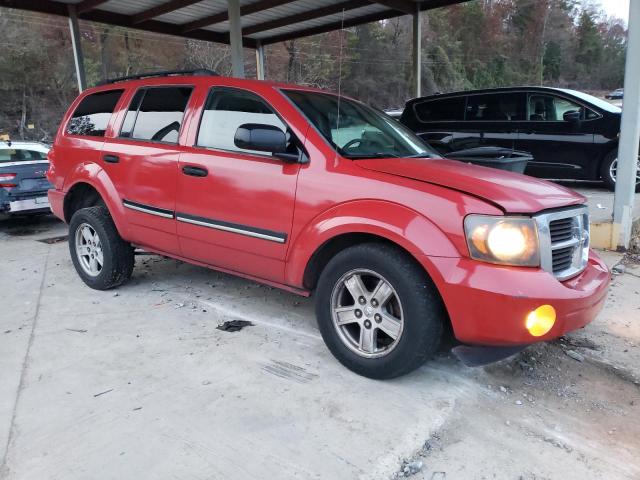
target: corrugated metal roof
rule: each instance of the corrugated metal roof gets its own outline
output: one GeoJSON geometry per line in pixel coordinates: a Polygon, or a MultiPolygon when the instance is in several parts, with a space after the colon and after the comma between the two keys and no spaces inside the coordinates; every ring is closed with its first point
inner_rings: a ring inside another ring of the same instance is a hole
{"type": "MultiPolygon", "coordinates": [[[[264,44],[339,29],[343,19],[346,27],[399,16],[413,11],[416,1],[422,10],[464,2],[469,0],[244,0],[240,0],[242,28],[246,30],[244,37],[246,46],[255,46],[258,39],[264,44]]],[[[227,11],[227,0],[0,0],[0,6],[67,16],[70,3],[75,5],[80,19],[187,37],[227,43],[229,26],[227,11]]]]}

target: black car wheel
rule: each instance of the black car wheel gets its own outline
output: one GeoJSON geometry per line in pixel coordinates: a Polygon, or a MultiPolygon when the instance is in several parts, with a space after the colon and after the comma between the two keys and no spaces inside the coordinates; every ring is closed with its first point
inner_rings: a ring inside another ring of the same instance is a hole
{"type": "Polygon", "coordinates": [[[320,330],[326,344],[335,357],[346,367],[359,374],[370,378],[381,379],[397,377],[416,369],[435,353],[440,344],[446,313],[441,299],[433,283],[419,265],[406,253],[394,247],[375,243],[369,243],[351,247],[339,253],[330,261],[321,274],[317,288],[316,311],[320,330]]]}
{"type": "Polygon", "coordinates": [[[134,250],[132,246],[121,238],[107,209],[101,205],[78,210],[73,216],[70,223],[69,247],[73,263],[78,274],[89,287],[100,290],[106,290],[120,285],[128,280],[131,276],[134,264],[134,250]]]}
{"type": "MultiPolygon", "coordinates": [[[[614,150],[607,154],[602,162],[600,174],[603,181],[609,190],[615,191],[618,166],[618,151],[614,150]]],[[[640,192],[640,156],[638,159],[636,174],[636,192],[640,192]]]]}

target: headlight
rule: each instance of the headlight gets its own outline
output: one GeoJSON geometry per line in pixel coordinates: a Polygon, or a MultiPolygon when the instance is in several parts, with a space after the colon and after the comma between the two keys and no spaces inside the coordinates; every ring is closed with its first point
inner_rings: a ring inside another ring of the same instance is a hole
{"type": "Polygon", "coordinates": [[[467,242],[471,257],[478,260],[494,263],[519,266],[539,266],[540,262],[538,237],[536,225],[533,219],[525,217],[510,217],[475,215],[470,215],[465,218],[464,225],[467,242]]]}

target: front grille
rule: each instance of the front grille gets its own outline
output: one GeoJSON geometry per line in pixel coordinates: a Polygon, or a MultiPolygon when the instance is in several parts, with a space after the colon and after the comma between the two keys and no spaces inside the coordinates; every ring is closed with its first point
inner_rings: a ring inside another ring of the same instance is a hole
{"type": "Polygon", "coordinates": [[[542,268],[551,273],[561,280],[565,280],[580,273],[586,266],[588,260],[589,238],[589,224],[588,211],[585,206],[541,214],[535,217],[539,231],[541,263],[542,268]]]}
{"type": "Polygon", "coordinates": [[[551,238],[551,243],[556,243],[568,240],[572,238],[573,231],[575,218],[573,217],[568,218],[555,220],[550,222],[549,227],[551,238]]]}

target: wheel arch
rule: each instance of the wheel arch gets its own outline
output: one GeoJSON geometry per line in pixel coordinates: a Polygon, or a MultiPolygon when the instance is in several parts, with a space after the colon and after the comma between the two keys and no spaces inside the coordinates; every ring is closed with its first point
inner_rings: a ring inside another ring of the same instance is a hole
{"type": "Polygon", "coordinates": [[[70,177],[70,181],[66,182],[63,208],[64,220],[69,223],[73,215],[78,209],[98,205],[104,205],[108,210],[121,237],[128,238],[128,224],[125,218],[124,207],[115,186],[105,171],[94,163],[80,164],[70,177]]]}
{"type": "MultiPolygon", "coordinates": [[[[430,255],[452,257],[460,256],[454,245],[439,228],[424,216],[405,206],[385,201],[367,200],[338,205],[318,216],[297,235],[288,253],[285,275],[288,284],[295,285],[311,290],[325,265],[338,252],[355,244],[373,241],[394,245],[405,252],[421,265],[418,256],[430,255]]],[[[430,272],[425,270],[427,274],[431,276],[430,272]]]]}

